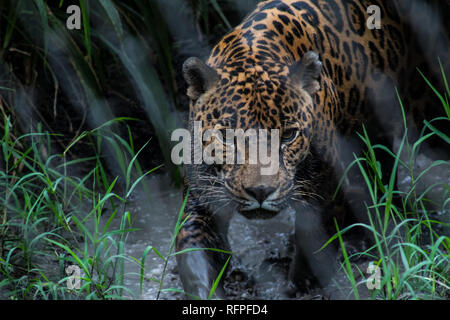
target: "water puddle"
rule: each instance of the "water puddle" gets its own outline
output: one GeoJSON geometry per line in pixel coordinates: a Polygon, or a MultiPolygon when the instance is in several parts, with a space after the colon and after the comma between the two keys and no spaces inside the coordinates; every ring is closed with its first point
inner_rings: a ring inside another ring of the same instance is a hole
{"type": "MultiPolygon", "coordinates": [[[[138,228],[138,231],[131,232],[127,240],[126,254],[140,260],[145,250],[148,246],[154,247],[164,256],[168,255],[174,228],[179,211],[182,204],[182,191],[173,187],[168,176],[163,175],[159,176],[154,176],[146,180],[148,190],[141,188],[137,189],[127,208],[133,218],[133,228],[138,228]]],[[[159,286],[159,281],[162,276],[165,264],[164,260],[151,250],[147,257],[145,266],[145,274],[142,293],[140,293],[140,279],[138,275],[130,275],[126,277],[124,285],[133,291],[139,299],[156,299],[158,294],[159,286]]],[[[176,273],[176,259],[173,257],[168,259],[166,270],[163,283],[163,288],[169,288],[182,289],[181,283],[176,273]]],[[[162,292],[159,299],[184,299],[183,294],[175,292],[162,292]]],[[[130,262],[126,264],[126,269],[125,273],[139,273],[140,269],[136,264],[130,262]]]]}

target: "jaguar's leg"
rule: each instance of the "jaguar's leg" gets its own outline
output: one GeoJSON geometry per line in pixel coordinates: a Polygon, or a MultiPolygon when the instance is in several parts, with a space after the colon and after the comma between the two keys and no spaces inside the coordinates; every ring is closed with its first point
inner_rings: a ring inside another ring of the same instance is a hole
{"type": "Polygon", "coordinates": [[[329,240],[329,236],[325,230],[321,217],[321,210],[312,206],[305,206],[302,208],[298,208],[296,212],[295,227],[295,256],[290,271],[290,279],[294,285],[299,287],[304,283],[305,277],[317,280],[322,287],[328,284],[337,269],[337,251],[331,244],[319,251],[318,250],[329,240]],[[313,274],[304,274],[309,271],[313,274]]]}
{"type": "MultiPolygon", "coordinates": [[[[182,253],[177,256],[177,263],[180,276],[187,298],[198,297],[202,299],[208,299],[211,288],[225,264],[229,256],[225,253],[218,252],[210,250],[202,250],[202,248],[212,248],[230,251],[226,236],[227,222],[219,221],[219,219],[211,217],[211,215],[201,214],[187,208],[186,212],[191,214],[182,227],[177,237],[176,248],[177,252],[191,248],[198,248],[201,250],[182,253]]],[[[224,292],[221,282],[217,287],[214,296],[218,298],[224,298],[224,292]]]]}

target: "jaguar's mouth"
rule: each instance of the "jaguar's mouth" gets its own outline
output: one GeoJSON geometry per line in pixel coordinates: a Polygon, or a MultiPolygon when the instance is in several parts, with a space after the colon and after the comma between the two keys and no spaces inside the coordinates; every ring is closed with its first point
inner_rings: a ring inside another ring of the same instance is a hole
{"type": "Polygon", "coordinates": [[[272,201],[265,201],[261,204],[256,201],[247,201],[238,208],[239,213],[248,219],[269,219],[277,215],[282,209],[272,201]]]}
{"type": "Polygon", "coordinates": [[[249,210],[244,210],[247,208],[239,208],[238,211],[241,214],[246,218],[250,220],[255,219],[270,219],[276,216],[279,212],[279,210],[277,211],[271,211],[261,208],[249,210]]]}

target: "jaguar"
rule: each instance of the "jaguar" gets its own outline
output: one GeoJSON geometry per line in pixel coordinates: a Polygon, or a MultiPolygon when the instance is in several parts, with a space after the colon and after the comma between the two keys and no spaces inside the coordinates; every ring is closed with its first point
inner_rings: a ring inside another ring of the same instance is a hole
{"type": "MultiPolygon", "coordinates": [[[[227,261],[230,248],[226,237],[231,217],[236,212],[250,219],[271,219],[286,209],[295,214],[295,252],[288,276],[294,285],[301,286],[305,268],[309,268],[320,285],[326,285],[336,269],[336,250],[331,246],[318,250],[330,236],[326,225],[336,215],[330,207],[338,180],[351,151],[354,131],[365,123],[395,135],[400,111],[390,107],[396,100],[395,86],[402,92],[408,92],[408,52],[405,26],[401,23],[393,1],[373,0],[272,0],[262,2],[242,22],[222,38],[212,50],[206,62],[196,57],[188,58],[183,65],[183,73],[190,101],[189,114],[189,126],[192,131],[195,120],[201,122],[202,130],[251,129],[277,129],[279,133],[279,170],[271,175],[261,175],[262,164],[246,162],[242,164],[191,164],[185,166],[185,192],[187,196],[182,225],[177,235],[176,244],[178,268],[185,292],[201,298],[208,298],[212,286],[227,261]],[[367,28],[368,7],[374,5],[379,8],[382,18],[381,29],[367,28]]],[[[220,283],[215,292],[216,297],[226,297],[223,287],[220,283]]]]}

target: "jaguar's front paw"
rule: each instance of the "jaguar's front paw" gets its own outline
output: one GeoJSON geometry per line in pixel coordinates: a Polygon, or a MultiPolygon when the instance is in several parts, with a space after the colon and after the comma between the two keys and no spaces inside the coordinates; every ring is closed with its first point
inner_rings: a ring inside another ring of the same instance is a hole
{"type": "Polygon", "coordinates": [[[220,281],[214,292],[211,295],[211,289],[219,274],[221,269],[213,258],[213,253],[203,250],[201,251],[195,251],[177,255],[177,260],[180,277],[187,299],[218,299],[225,299],[225,294],[222,285],[222,281],[220,281]]]}

